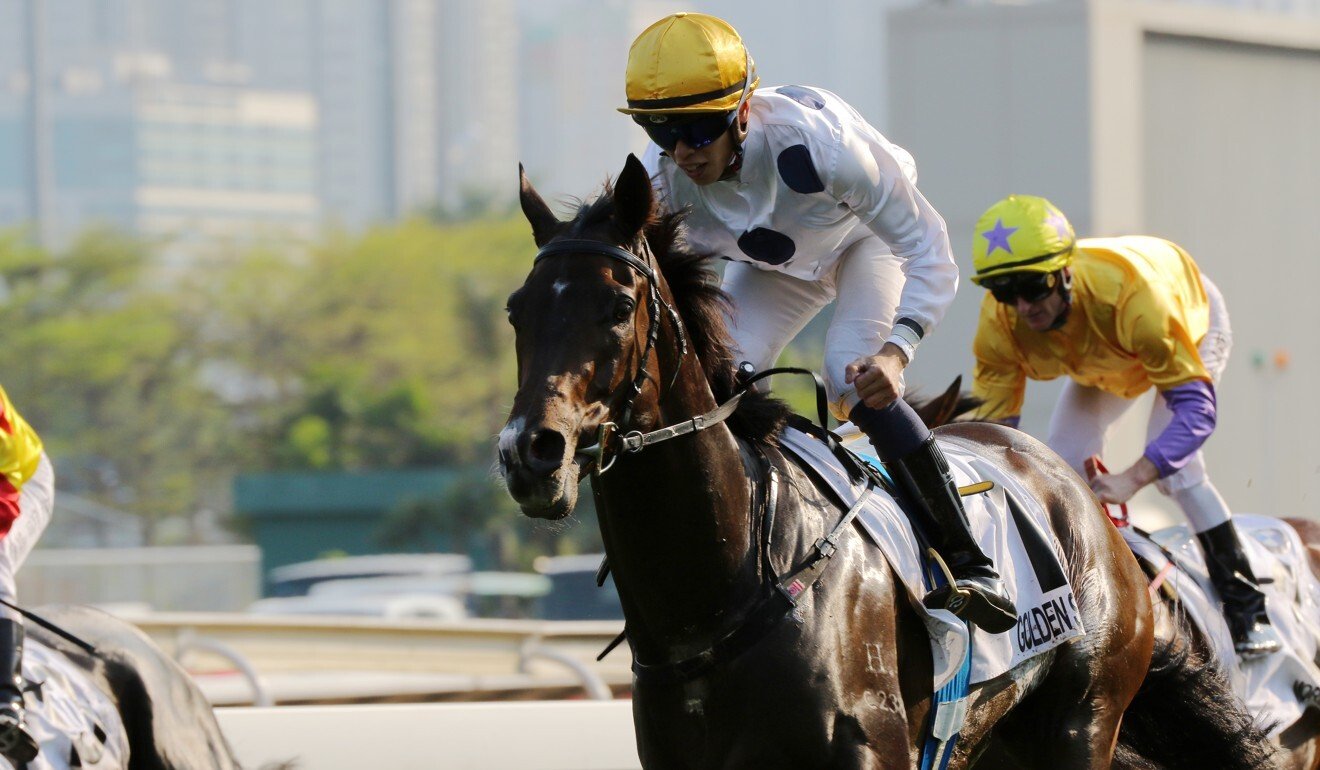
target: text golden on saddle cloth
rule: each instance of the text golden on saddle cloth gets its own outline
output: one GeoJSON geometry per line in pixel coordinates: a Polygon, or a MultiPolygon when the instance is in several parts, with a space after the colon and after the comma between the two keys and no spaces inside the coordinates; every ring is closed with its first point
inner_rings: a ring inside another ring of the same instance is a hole
{"type": "MultiPolygon", "coordinates": [[[[956,483],[963,487],[993,481],[993,488],[964,498],[970,529],[985,552],[997,566],[1018,609],[1018,625],[1004,634],[988,634],[977,629],[971,682],[984,681],[1004,673],[1035,656],[1084,633],[1062,548],[1052,530],[1048,510],[1022,480],[981,454],[980,446],[956,436],[941,435],[937,437],[956,483]]],[[[965,637],[966,631],[954,616],[940,617],[920,605],[928,587],[926,566],[920,558],[926,552],[918,534],[896,500],[886,495],[874,495],[856,519],[871,541],[881,550],[932,634],[932,653],[938,658],[961,659],[959,636],[965,637]]],[[[779,446],[818,470],[843,500],[850,500],[861,491],[836,464],[833,456],[818,441],[789,430],[781,438],[779,446]]],[[[849,436],[852,425],[839,426],[839,435],[865,458],[875,454],[863,435],[849,436]]],[[[952,676],[955,667],[936,664],[936,687],[945,682],[939,672],[952,676]]]]}

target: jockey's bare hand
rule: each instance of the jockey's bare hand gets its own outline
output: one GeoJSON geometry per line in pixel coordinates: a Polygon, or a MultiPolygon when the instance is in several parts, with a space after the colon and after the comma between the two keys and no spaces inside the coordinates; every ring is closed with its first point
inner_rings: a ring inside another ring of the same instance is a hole
{"type": "Polygon", "coordinates": [[[902,373],[908,362],[905,356],[897,346],[891,343],[885,343],[878,354],[860,358],[847,365],[845,369],[845,383],[854,386],[859,397],[866,406],[875,409],[883,408],[902,396],[902,373]]]}
{"type": "Polygon", "coordinates": [[[1090,483],[1093,490],[1102,503],[1119,505],[1128,502],[1138,491],[1158,479],[1158,470],[1148,459],[1142,457],[1128,469],[1118,474],[1101,474],[1092,476],[1090,483]]]}

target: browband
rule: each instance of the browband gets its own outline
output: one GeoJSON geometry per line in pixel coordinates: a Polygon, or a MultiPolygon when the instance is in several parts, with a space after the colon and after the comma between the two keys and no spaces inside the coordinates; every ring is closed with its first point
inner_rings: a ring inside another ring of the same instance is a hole
{"type": "Polygon", "coordinates": [[[591,253],[610,257],[623,262],[644,275],[654,287],[656,280],[654,269],[640,258],[624,249],[604,242],[584,239],[566,239],[551,242],[540,249],[534,259],[534,264],[549,256],[570,253],[591,253]]]}

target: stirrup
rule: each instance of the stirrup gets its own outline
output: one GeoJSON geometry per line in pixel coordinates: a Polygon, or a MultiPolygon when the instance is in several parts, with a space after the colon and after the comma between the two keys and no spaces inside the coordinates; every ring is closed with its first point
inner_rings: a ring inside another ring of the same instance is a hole
{"type": "Polygon", "coordinates": [[[32,761],[39,755],[39,745],[29,732],[23,719],[11,709],[0,707],[0,754],[15,764],[24,764],[32,761]]]}
{"type": "Polygon", "coordinates": [[[945,585],[930,591],[923,599],[923,605],[930,609],[944,609],[967,622],[974,624],[986,632],[994,634],[1006,632],[1016,626],[1018,619],[1010,600],[989,590],[979,590],[974,581],[963,580],[961,585],[942,557],[932,548],[928,548],[928,555],[939,568],[945,579],[945,585]],[[997,605],[996,598],[1009,606],[1005,607],[997,605]],[[972,583],[972,589],[966,587],[966,583],[972,583]]]}
{"type": "Polygon", "coordinates": [[[1233,641],[1235,650],[1240,659],[1245,661],[1261,658],[1282,650],[1282,642],[1272,625],[1256,621],[1249,627],[1243,639],[1233,641]]]}

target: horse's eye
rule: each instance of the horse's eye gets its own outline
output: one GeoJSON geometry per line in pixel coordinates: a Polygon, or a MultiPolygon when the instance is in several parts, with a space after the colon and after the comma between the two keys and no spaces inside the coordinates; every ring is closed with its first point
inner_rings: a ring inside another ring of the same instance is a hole
{"type": "Polygon", "coordinates": [[[620,298],[616,303],[614,310],[613,316],[615,323],[621,323],[629,320],[632,316],[635,309],[635,302],[629,298],[620,298]]]}

